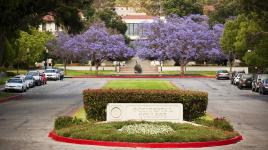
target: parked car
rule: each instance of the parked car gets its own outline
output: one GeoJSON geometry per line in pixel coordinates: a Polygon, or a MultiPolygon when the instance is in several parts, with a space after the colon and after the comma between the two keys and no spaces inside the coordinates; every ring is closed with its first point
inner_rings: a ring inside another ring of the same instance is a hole
{"type": "Polygon", "coordinates": [[[46,78],[49,79],[55,80],[59,80],[60,78],[60,74],[57,69],[46,69],[44,73],[46,78]]]}
{"type": "Polygon", "coordinates": [[[34,71],[30,71],[26,74],[28,75],[32,75],[34,79],[35,85],[36,85],[40,86],[41,84],[41,79],[40,72],[36,70],[32,70],[34,71]]]}
{"type": "Polygon", "coordinates": [[[233,84],[236,85],[238,85],[239,81],[241,77],[244,73],[239,73],[235,76],[233,84]]]}
{"type": "Polygon", "coordinates": [[[29,87],[32,88],[35,86],[35,82],[33,76],[31,75],[26,75],[25,80],[29,83],[29,87]]]}
{"type": "Polygon", "coordinates": [[[238,88],[240,89],[247,88],[251,88],[252,84],[252,80],[253,76],[252,74],[242,74],[242,75],[239,80],[238,84],[238,88]]]}
{"type": "Polygon", "coordinates": [[[12,78],[14,78],[23,79],[26,83],[27,89],[31,88],[30,87],[30,83],[26,80],[26,76],[24,75],[17,75],[12,78]]]}
{"type": "Polygon", "coordinates": [[[258,92],[259,90],[259,85],[262,80],[268,78],[268,74],[256,74],[253,76],[252,87],[252,91],[258,92]]]}
{"type": "Polygon", "coordinates": [[[234,71],[231,73],[231,77],[230,78],[231,84],[234,84],[234,80],[237,75],[237,74],[241,73],[245,73],[245,71],[234,71]]]}
{"type": "Polygon", "coordinates": [[[219,79],[217,80],[222,79],[230,79],[230,75],[228,71],[226,70],[218,70],[216,73],[216,79],[219,79]]]}
{"type": "Polygon", "coordinates": [[[264,94],[268,93],[268,78],[267,78],[265,79],[264,79],[260,82],[259,87],[259,92],[260,94],[264,94]]]}
{"type": "Polygon", "coordinates": [[[5,87],[5,91],[9,91],[13,90],[22,92],[26,92],[27,88],[27,84],[24,79],[16,78],[11,78],[7,81],[6,82],[5,87]]]}

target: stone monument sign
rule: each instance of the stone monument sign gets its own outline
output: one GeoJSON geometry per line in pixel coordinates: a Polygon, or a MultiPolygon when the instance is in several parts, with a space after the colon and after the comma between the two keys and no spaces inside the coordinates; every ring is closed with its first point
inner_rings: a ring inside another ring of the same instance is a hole
{"type": "Polygon", "coordinates": [[[180,103],[110,103],[107,105],[106,116],[106,121],[122,121],[133,120],[137,120],[142,121],[140,120],[149,121],[162,121],[179,122],[183,122],[183,105],[180,103]]]}

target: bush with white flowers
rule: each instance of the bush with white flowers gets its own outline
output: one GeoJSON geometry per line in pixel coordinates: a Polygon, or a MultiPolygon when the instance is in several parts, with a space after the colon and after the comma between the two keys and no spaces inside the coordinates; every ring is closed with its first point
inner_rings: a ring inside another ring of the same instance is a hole
{"type": "Polygon", "coordinates": [[[174,131],[170,126],[163,124],[152,124],[146,123],[142,123],[140,124],[126,125],[119,129],[120,132],[124,132],[128,134],[142,134],[151,135],[168,134],[174,132],[174,131]]]}

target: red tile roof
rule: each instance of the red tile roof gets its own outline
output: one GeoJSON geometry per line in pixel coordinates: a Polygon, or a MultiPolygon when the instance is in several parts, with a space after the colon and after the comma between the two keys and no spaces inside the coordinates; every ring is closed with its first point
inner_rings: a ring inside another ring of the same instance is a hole
{"type": "Polygon", "coordinates": [[[48,22],[53,22],[54,20],[54,16],[50,15],[46,15],[43,17],[43,21],[48,22]]]}

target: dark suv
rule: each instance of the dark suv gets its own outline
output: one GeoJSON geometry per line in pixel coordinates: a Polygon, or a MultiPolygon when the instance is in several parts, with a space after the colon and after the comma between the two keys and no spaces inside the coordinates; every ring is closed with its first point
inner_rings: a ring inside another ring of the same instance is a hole
{"type": "Polygon", "coordinates": [[[252,74],[242,74],[241,78],[239,79],[238,86],[239,89],[247,88],[251,88],[252,84],[252,80],[253,76],[252,74]]]}
{"type": "Polygon", "coordinates": [[[268,78],[268,74],[256,74],[253,76],[252,85],[252,91],[258,92],[259,90],[259,85],[261,81],[267,78],[268,78]]]}

